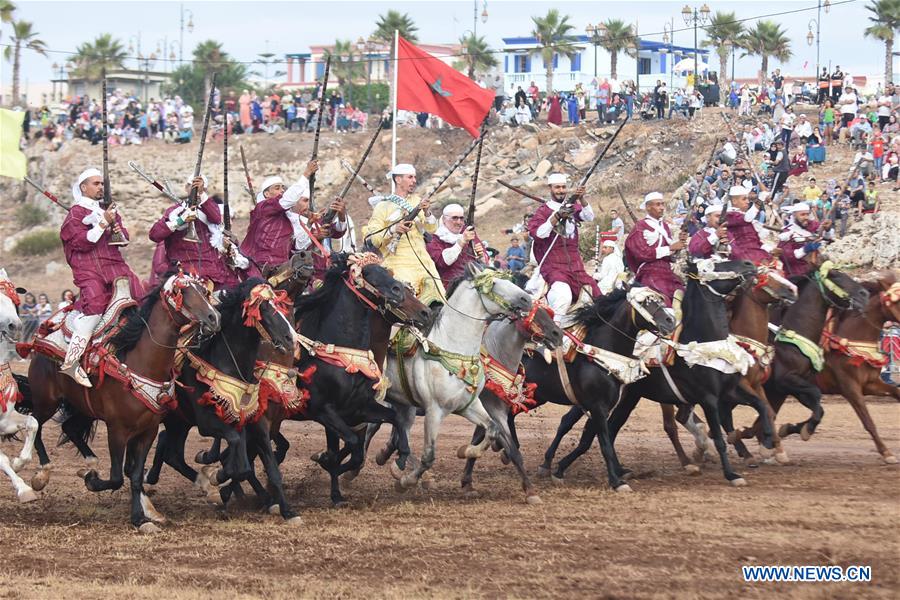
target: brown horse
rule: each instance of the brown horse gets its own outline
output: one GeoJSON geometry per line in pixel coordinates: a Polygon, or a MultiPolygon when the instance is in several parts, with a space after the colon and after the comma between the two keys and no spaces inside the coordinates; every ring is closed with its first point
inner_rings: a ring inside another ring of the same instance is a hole
{"type": "Polygon", "coordinates": [[[862,313],[844,313],[837,321],[831,333],[825,339],[825,369],[817,376],[817,383],[823,393],[843,395],[850,403],[873,440],[884,462],[888,464],[897,464],[897,459],[882,440],[867,409],[864,395],[891,396],[900,401],[900,388],[884,382],[880,376],[881,366],[880,362],[879,337],[886,321],[900,322],[900,286],[896,271],[880,272],[878,280],[861,282],[870,293],[870,300],[862,313]]]}
{"type": "MultiPolygon", "coordinates": [[[[130,310],[120,331],[109,342],[116,353],[105,354],[103,349],[90,349],[89,353],[101,360],[101,369],[91,374],[93,388],[85,388],[59,372],[58,363],[42,354],[35,355],[29,367],[30,394],[26,399],[41,426],[63,406],[74,415],[63,424],[63,431],[88,458],[94,454],[86,447],[94,421],[100,419],[106,423],[110,458],[110,480],[102,480],[93,468],[84,475],[85,487],[94,492],[120,489],[124,483],[123,466],[131,482],[131,523],[146,534],[159,530],[150,520],[162,520],[143,492],[144,466],[148,452],[164,415],[171,405],[175,351],[182,328],[197,323],[203,336],[213,333],[220,328],[220,315],[210,302],[210,291],[202,280],[179,272],[167,275],[163,283],[147,294],[140,307],[130,310]]],[[[49,461],[39,430],[36,445],[42,467],[33,481],[34,489],[42,489],[49,480],[49,461]]]]}

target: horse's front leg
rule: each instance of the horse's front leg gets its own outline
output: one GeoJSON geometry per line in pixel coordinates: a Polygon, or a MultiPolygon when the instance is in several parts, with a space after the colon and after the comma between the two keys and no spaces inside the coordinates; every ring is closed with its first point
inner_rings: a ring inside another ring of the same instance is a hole
{"type": "Polygon", "coordinates": [[[25,439],[19,455],[11,460],[11,466],[15,473],[19,471],[32,460],[32,458],[38,427],[38,421],[32,416],[19,414],[11,404],[7,409],[6,413],[0,415],[0,436],[9,435],[14,435],[21,431],[25,431],[25,439]]]}
{"type": "Polygon", "coordinates": [[[160,530],[153,522],[165,522],[166,518],[157,511],[143,489],[144,469],[149,451],[156,434],[157,429],[152,428],[132,438],[127,445],[128,457],[126,462],[128,466],[131,491],[131,522],[142,533],[155,533],[160,530]]]}
{"type": "Polygon", "coordinates": [[[282,475],[272,447],[268,429],[268,424],[264,418],[256,423],[247,426],[247,432],[253,446],[265,469],[270,491],[274,489],[274,494],[280,513],[287,523],[300,524],[300,518],[287,502],[284,491],[282,475]]]}
{"type": "Polygon", "coordinates": [[[10,479],[15,489],[18,501],[24,503],[30,502],[38,499],[37,495],[34,491],[16,472],[13,468],[10,459],[0,450],[0,471],[3,471],[10,479]]]}
{"type": "Polygon", "coordinates": [[[537,470],[540,477],[546,477],[550,476],[552,466],[552,462],[558,450],[560,443],[565,436],[578,422],[584,415],[584,410],[579,406],[572,406],[561,419],[554,438],[544,455],[544,460],[537,470]]]}
{"type": "Polygon", "coordinates": [[[87,489],[93,492],[97,492],[120,489],[124,483],[123,462],[126,448],[130,439],[130,433],[123,425],[116,423],[109,423],[107,427],[108,444],[110,459],[110,480],[102,480],[95,469],[89,470],[83,477],[87,489]]]}
{"type": "Polygon", "coordinates": [[[733,471],[727,453],[727,446],[724,438],[719,416],[718,411],[718,400],[716,396],[709,393],[704,393],[699,403],[702,407],[709,426],[709,432],[719,456],[725,478],[734,486],[741,486],[746,485],[746,481],[738,474],[733,471]]]}
{"type": "Polygon", "coordinates": [[[423,449],[421,459],[411,473],[404,474],[398,482],[401,487],[407,489],[415,486],[425,472],[429,470],[433,464],[436,456],[436,444],[442,422],[445,416],[444,410],[436,403],[432,402],[426,407],[425,414],[423,449]]]}

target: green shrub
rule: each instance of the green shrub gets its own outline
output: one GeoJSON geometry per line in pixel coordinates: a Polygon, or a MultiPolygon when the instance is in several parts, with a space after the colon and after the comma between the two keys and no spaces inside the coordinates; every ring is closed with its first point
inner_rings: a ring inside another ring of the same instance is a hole
{"type": "Polygon", "coordinates": [[[17,254],[25,256],[35,256],[45,254],[61,247],[61,241],[59,236],[59,232],[53,229],[44,229],[29,234],[21,238],[16,244],[13,251],[17,254]]]}
{"type": "Polygon", "coordinates": [[[49,220],[49,213],[42,207],[27,203],[20,206],[16,212],[16,218],[20,227],[24,229],[44,224],[49,220]]]}

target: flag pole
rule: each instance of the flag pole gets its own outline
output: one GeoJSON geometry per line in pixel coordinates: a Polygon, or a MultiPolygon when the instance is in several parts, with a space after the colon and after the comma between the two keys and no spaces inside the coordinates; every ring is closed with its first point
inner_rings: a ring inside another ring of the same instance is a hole
{"type": "MultiPolygon", "coordinates": [[[[397,90],[399,58],[399,31],[395,29],[394,40],[394,64],[392,65],[393,73],[393,105],[392,128],[392,143],[391,170],[396,165],[397,135],[397,90]]],[[[391,192],[395,193],[395,184],[393,178],[391,178],[391,192]]]]}

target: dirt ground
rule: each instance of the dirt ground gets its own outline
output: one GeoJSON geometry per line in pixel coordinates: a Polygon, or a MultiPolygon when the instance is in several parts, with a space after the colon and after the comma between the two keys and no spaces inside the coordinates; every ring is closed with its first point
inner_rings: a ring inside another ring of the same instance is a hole
{"type": "MultiPolygon", "coordinates": [[[[147,538],[129,526],[126,492],[90,494],[74,473],[81,465],[71,447],[52,448],[53,478],[37,502],[19,506],[5,477],[0,486],[0,598],[51,598],[348,597],[536,597],[669,598],[771,597],[773,592],[796,598],[896,597],[900,584],[897,561],[900,556],[900,469],[882,464],[867,433],[842,398],[828,397],[824,423],[809,443],[794,437],[785,443],[794,465],[740,469],[750,486],[735,489],[726,484],[716,463],[707,463],[699,477],[683,474],[662,429],[656,404],[643,402],[623,432],[618,446],[623,462],[638,474],[632,495],[610,492],[597,448],[571,468],[564,488],[538,481],[543,505],[526,506],[515,472],[492,453],[475,468],[480,499],[464,500],[458,484],[462,464],[453,450],[469,438],[471,428],[460,417],[450,417],[441,433],[434,488],[399,494],[387,470],[370,462],[348,491],[350,508],[330,509],[326,476],[308,457],[324,445],[324,437],[317,425],[290,423],[285,430],[293,445],[284,469],[290,499],[303,515],[302,526],[293,527],[251,508],[232,508],[225,517],[194,492],[188,481],[166,469],[153,502],[170,520],[163,533],[147,538]],[[871,565],[872,583],[743,583],[740,566],[745,565],[871,565]]],[[[557,406],[519,417],[519,430],[529,471],[534,473],[562,410],[557,406]]],[[[868,405],[889,447],[900,452],[900,405],[875,399],[868,405]]],[[[805,409],[791,402],[782,414],[791,421],[806,418],[805,409]]],[[[93,444],[107,469],[102,425],[93,444]]],[[[193,433],[187,454],[192,457],[204,442],[193,433]]],[[[421,447],[421,425],[414,431],[413,448],[421,447]]],[[[6,454],[18,451],[18,442],[4,442],[6,454]]],[[[44,434],[53,443],[58,431],[54,424],[44,434]]],[[[751,415],[741,412],[739,422],[747,423],[751,415]]]]}

